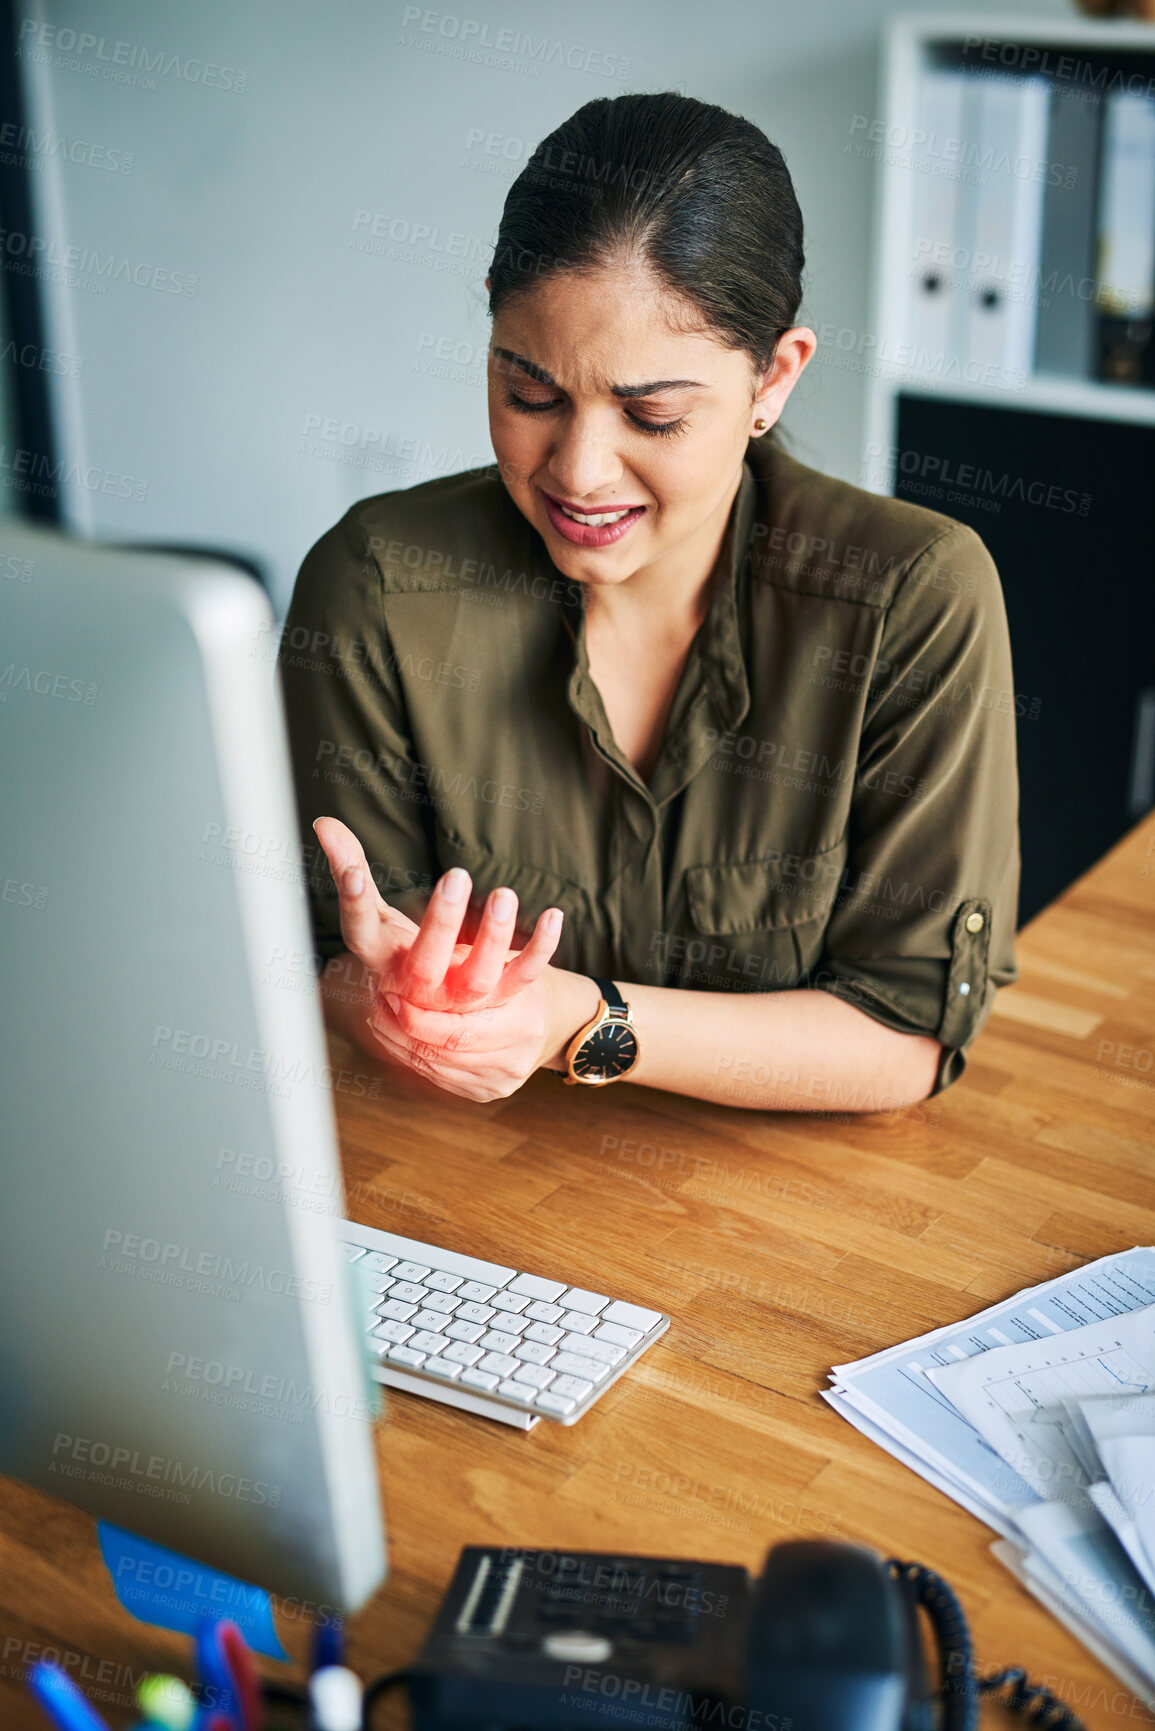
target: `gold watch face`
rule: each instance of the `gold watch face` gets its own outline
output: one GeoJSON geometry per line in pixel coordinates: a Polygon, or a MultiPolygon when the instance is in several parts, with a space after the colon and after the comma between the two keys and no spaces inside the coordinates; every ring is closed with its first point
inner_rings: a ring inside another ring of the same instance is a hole
{"type": "Polygon", "coordinates": [[[624,1074],[632,1067],[638,1056],[638,1042],[632,1029],[623,1023],[610,1021],[596,1029],[582,1045],[572,1062],[573,1073],[576,1077],[589,1080],[614,1079],[624,1074]]]}

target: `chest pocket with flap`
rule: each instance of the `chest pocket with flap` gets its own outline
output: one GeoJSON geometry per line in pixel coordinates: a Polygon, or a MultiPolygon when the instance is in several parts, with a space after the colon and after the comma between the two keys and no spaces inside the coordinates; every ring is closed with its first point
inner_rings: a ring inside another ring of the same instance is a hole
{"type": "Polygon", "coordinates": [[[688,868],[684,877],[687,901],[694,928],[701,934],[731,935],[780,931],[788,933],[794,928],[828,920],[836,897],[849,846],[845,835],[830,848],[816,853],[771,852],[754,860],[701,864],[688,868]]]}

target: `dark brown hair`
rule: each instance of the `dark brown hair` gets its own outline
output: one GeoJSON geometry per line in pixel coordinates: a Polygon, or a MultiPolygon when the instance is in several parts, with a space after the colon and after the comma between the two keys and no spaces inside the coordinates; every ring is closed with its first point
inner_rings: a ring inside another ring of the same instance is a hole
{"type": "Polygon", "coordinates": [[[804,262],[802,217],[782,154],[754,124],[717,106],[672,92],[597,99],[584,105],[541,142],[507,194],[490,272],[490,315],[518,294],[563,271],[597,268],[623,257],[641,258],[665,287],[697,309],[712,333],[731,348],[747,351],[757,372],[767,370],[779,338],[797,319],[804,262]]]}

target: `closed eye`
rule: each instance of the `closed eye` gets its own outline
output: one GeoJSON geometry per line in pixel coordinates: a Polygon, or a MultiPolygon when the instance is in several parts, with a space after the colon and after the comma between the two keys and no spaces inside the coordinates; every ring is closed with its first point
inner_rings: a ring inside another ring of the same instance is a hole
{"type": "MultiPolygon", "coordinates": [[[[682,417],[662,422],[649,421],[626,410],[626,419],[644,433],[662,436],[670,436],[682,430],[686,423],[686,418],[682,417]]],[[[558,398],[536,401],[524,398],[512,390],[507,390],[504,400],[508,406],[522,413],[537,414],[548,412],[561,406],[564,399],[558,398]]]]}

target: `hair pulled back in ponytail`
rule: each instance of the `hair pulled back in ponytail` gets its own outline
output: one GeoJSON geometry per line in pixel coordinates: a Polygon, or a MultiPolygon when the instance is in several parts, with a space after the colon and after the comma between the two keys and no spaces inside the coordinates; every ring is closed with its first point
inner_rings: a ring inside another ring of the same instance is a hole
{"type": "Polygon", "coordinates": [[[507,194],[490,272],[490,314],[550,276],[633,261],[645,263],[668,291],[695,307],[715,338],[749,355],[756,373],[768,369],[779,337],[797,320],[804,263],[802,217],[782,154],[755,125],[720,108],[673,92],[597,99],[582,106],[539,145],[507,194]]]}

